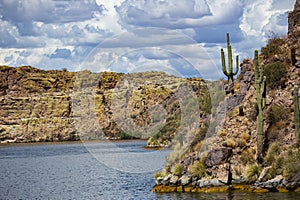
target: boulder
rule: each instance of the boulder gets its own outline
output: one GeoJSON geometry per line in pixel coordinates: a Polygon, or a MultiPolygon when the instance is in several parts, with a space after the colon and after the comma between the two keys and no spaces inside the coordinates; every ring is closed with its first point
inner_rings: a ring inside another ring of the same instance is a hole
{"type": "Polygon", "coordinates": [[[223,164],[227,162],[229,162],[228,161],[232,154],[232,150],[231,148],[227,148],[223,147],[224,148],[214,149],[208,152],[208,155],[205,163],[208,168],[210,168],[217,165],[223,164]]]}
{"type": "Polygon", "coordinates": [[[199,180],[198,183],[199,187],[212,187],[222,186],[226,185],[217,179],[212,179],[210,180],[199,180]]]}
{"type": "Polygon", "coordinates": [[[169,183],[171,184],[169,185],[178,185],[179,177],[175,175],[173,175],[170,179],[169,183]]]}
{"type": "Polygon", "coordinates": [[[189,176],[185,174],[186,175],[183,175],[180,179],[181,183],[183,186],[188,185],[191,181],[191,177],[189,177],[189,176]]]}

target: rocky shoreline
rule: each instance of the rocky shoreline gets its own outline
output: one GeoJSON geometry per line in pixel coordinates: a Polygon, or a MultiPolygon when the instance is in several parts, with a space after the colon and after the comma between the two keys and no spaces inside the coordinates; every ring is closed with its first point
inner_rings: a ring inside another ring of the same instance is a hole
{"type": "Polygon", "coordinates": [[[200,180],[194,179],[185,175],[181,177],[175,176],[171,174],[165,177],[160,177],[156,179],[156,185],[152,188],[152,192],[164,193],[169,192],[226,192],[233,191],[254,192],[258,193],[263,192],[295,192],[300,193],[300,181],[291,182],[284,179],[282,175],[279,175],[272,179],[265,182],[259,182],[259,181],[252,185],[242,182],[242,180],[236,180],[235,183],[228,185],[222,180],[214,179],[200,180]]]}

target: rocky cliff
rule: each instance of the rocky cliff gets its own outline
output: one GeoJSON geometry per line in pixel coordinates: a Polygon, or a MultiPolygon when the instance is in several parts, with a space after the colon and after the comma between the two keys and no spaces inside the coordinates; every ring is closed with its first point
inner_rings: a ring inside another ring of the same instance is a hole
{"type": "MultiPolygon", "coordinates": [[[[0,139],[1,143],[14,142],[33,142],[50,141],[87,140],[108,138],[115,139],[142,138],[146,139],[153,136],[149,142],[150,145],[167,145],[175,135],[180,124],[180,103],[176,96],[182,87],[188,86],[197,97],[197,101],[203,102],[209,107],[210,100],[207,94],[207,84],[199,78],[184,79],[158,72],[149,72],[130,74],[125,75],[111,72],[93,73],[88,71],[76,72],[69,72],[65,70],[54,70],[46,71],[27,66],[18,67],[0,66],[0,139]],[[166,126],[150,128],[151,124],[158,124],[162,118],[166,126]],[[155,112],[156,105],[160,105],[163,112],[155,112]],[[167,116],[158,116],[162,113],[167,116]]],[[[201,108],[202,116],[205,111],[201,108]]]]}
{"type": "Polygon", "coordinates": [[[261,48],[259,59],[260,66],[264,65],[264,74],[267,78],[266,105],[263,110],[263,160],[258,159],[258,144],[257,121],[258,110],[256,97],[255,76],[253,60],[244,60],[240,66],[241,70],[240,74],[234,82],[226,85],[227,96],[224,101],[219,104],[217,111],[210,121],[211,132],[207,132],[205,138],[183,152],[179,147],[169,157],[165,169],[155,174],[156,180],[156,185],[152,190],[157,192],[178,191],[204,192],[211,191],[243,190],[256,192],[269,191],[299,191],[300,183],[300,161],[299,157],[300,153],[297,142],[295,129],[294,102],[293,92],[294,86],[300,84],[299,53],[299,27],[300,3],[296,0],[294,11],[289,14],[289,29],[287,38],[274,37],[270,39],[265,47],[261,48]],[[217,115],[221,118],[215,124],[217,115]],[[222,116],[222,109],[226,114],[222,116]]]}

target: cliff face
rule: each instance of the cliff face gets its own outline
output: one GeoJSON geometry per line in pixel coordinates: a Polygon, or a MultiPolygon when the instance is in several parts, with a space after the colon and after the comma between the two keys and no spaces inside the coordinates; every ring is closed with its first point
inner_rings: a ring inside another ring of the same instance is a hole
{"type": "Polygon", "coordinates": [[[46,71],[27,66],[17,68],[5,66],[0,66],[0,141],[4,143],[9,142],[63,141],[74,140],[85,140],[109,138],[148,138],[155,133],[155,137],[151,139],[150,145],[168,144],[174,136],[180,124],[180,108],[176,95],[181,86],[187,84],[199,98],[199,101],[210,101],[202,97],[207,91],[206,83],[199,79],[184,79],[157,72],[148,72],[125,75],[111,72],[93,73],[86,71],[74,73],[63,70],[54,70],[46,71]],[[160,104],[165,113],[166,126],[151,130],[145,131],[148,125],[160,121],[160,116],[153,115],[151,109],[160,104]],[[130,124],[125,120],[131,119],[130,124]],[[136,127],[136,133],[132,132],[136,127]]]}
{"type": "Polygon", "coordinates": [[[16,68],[4,66],[0,66],[0,95],[0,141],[17,142],[42,141],[76,140],[75,132],[71,125],[72,121],[70,117],[71,109],[69,92],[70,93],[74,79],[74,73],[63,71],[48,71],[48,72],[27,66],[16,68]]]}

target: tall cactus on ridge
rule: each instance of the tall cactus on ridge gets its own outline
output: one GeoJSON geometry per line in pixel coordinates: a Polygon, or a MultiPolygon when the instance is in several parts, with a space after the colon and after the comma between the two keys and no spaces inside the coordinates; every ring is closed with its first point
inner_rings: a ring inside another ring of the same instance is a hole
{"type": "Polygon", "coordinates": [[[228,79],[228,82],[232,81],[233,83],[233,77],[238,73],[239,67],[239,57],[237,54],[236,59],[236,67],[234,73],[233,70],[233,66],[232,51],[230,41],[229,33],[226,33],[227,48],[228,54],[228,70],[227,72],[225,58],[225,54],[223,49],[221,49],[221,53],[222,69],[223,72],[228,79]]]}
{"type": "Polygon", "coordinates": [[[299,111],[299,104],[298,89],[298,85],[295,85],[294,88],[294,93],[293,91],[294,99],[294,114],[295,126],[295,130],[296,134],[297,142],[298,147],[300,147],[300,128],[299,111]]]}
{"type": "Polygon", "coordinates": [[[264,138],[263,127],[263,110],[265,106],[266,102],[266,76],[262,75],[264,74],[264,66],[261,66],[260,70],[259,68],[258,57],[258,52],[259,51],[255,50],[254,54],[254,63],[255,79],[256,91],[257,109],[258,107],[257,122],[257,162],[261,164],[262,163],[263,155],[264,138]]]}

